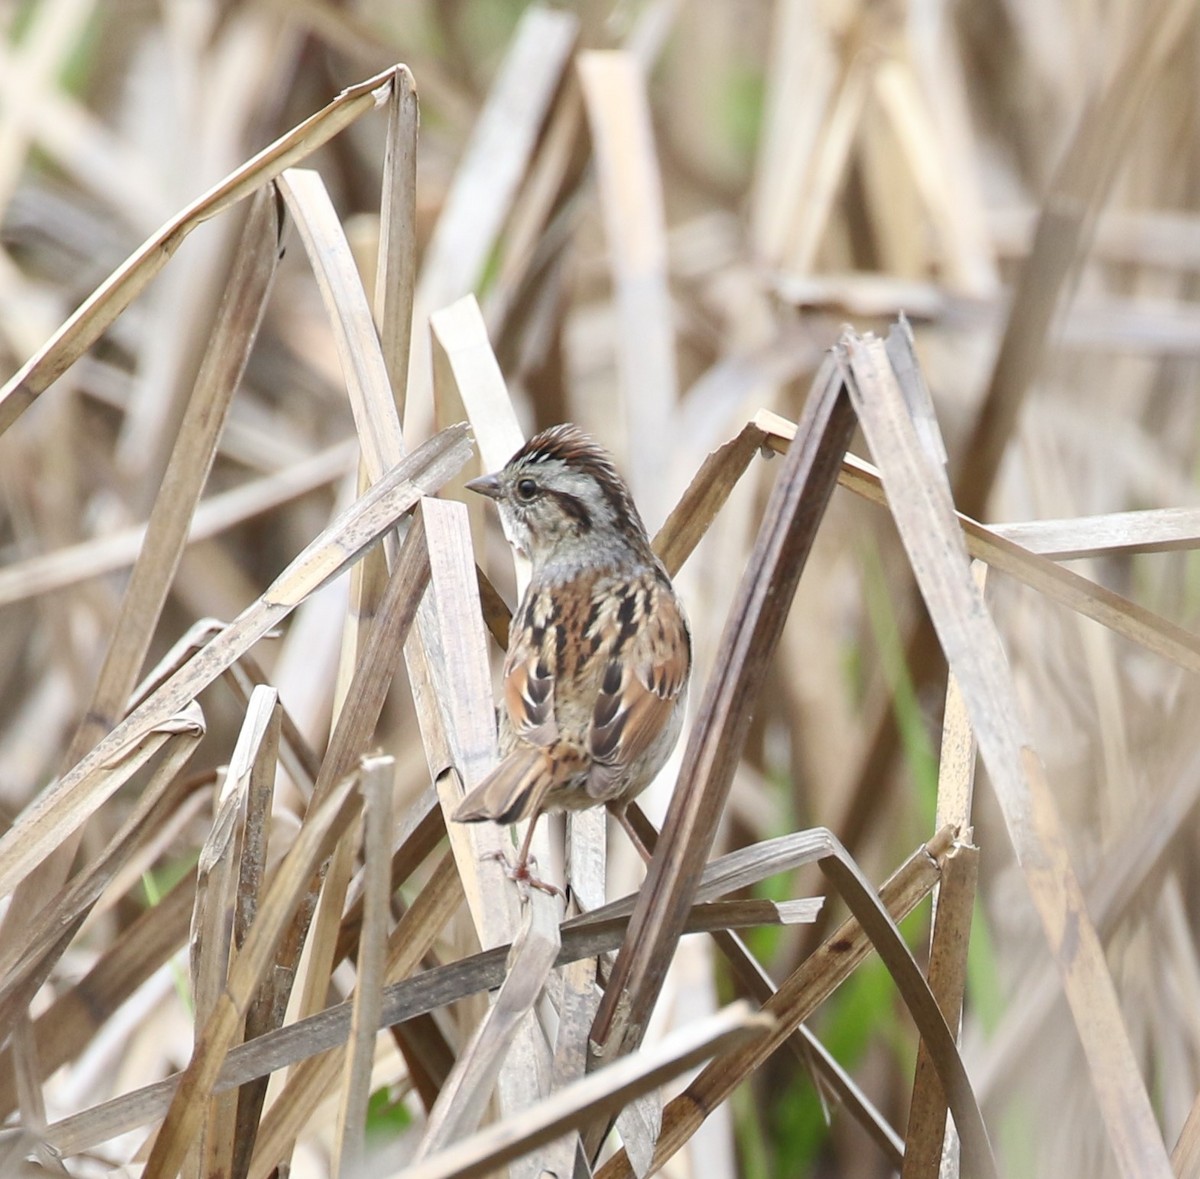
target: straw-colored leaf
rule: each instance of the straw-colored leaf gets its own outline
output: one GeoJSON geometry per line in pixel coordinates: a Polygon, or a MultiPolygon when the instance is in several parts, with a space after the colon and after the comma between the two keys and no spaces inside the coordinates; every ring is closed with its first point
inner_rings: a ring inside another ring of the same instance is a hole
{"type": "Polygon", "coordinates": [[[161,269],[195,227],[246,197],[286,169],[316,150],[362,114],[375,108],[388,94],[394,76],[391,70],[348,89],[321,111],[282,136],[176,215],[117,270],[67,321],[55,335],[0,391],[0,433],[7,429],[30,404],[87,349],[161,269]]]}
{"type": "Polygon", "coordinates": [[[518,1114],[407,1169],[411,1179],[429,1179],[480,1176],[558,1136],[563,1131],[625,1104],[631,1096],[651,1089],[719,1051],[762,1033],[770,1027],[769,1019],[751,1013],[747,1005],[735,1005],[707,1020],[673,1033],[653,1048],[615,1063],[563,1089],[534,1108],[518,1114]]]}
{"type": "Polygon", "coordinates": [[[658,460],[658,443],[670,419],[678,389],[673,318],[667,278],[667,255],[662,191],[644,74],[633,54],[627,51],[587,52],[579,56],[579,71],[596,163],[618,319],[617,370],[629,411],[629,472],[633,489],[653,520],[661,514],[655,497],[662,481],[648,479],[658,460]]]}
{"type": "Polygon", "coordinates": [[[945,477],[931,468],[918,443],[883,342],[846,335],[842,345],[854,404],[889,490],[889,501],[949,662],[959,682],[971,721],[1050,947],[1055,956],[1091,1068],[1093,1088],[1104,1112],[1112,1148],[1125,1175],[1167,1175],[1169,1164],[1136,1063],[1108,969],[1067,850],[1064,831],[1040,761],[1026,739],[1002,649],[973,582],[945,477]],[[957,560],[944,559],[957,548],[957,560]]]}
{"type": "Polygon", "coordinates": [[[149,731],[167,723],[172,715],[313,591],[343,570],[414,505],[423,491],[432,490],[467,457],[468,445],[461,427],[444,432],[399,465],[303,551],[254,604],[164,684],[22,816],[21,820],[0,841],[0,895],[4,895],[61,840],[63,831],[74,828],[121,785],[117,776],[105,773],[114,759],[125,756],[126,748],[149,731]]]}
{"type": "MultiPolygon", "coordinates": [[[[655,1165],[661,1165],[683,1146],[713,1110],[781,1046],[793,1029],[809,1017],[819,1004],[870,954],[874,944],[856,917],[849,918],[781,985],[764,1008],[776,1021],[774,1030],[741,1048],[715,1058],[664,1111],[663,1130],[655,1152],[655,1165]]],[[[879,898],[894,921],[899,921],[933,890],[940,877],[941,863],[953,842],[953,834],[948,828],[915,852],[879,890],[879,898]]],[[[620,1153],[601,1169],[597,1179],[629,1179],[633,1173],[620,1153]]]]}
{"type": "Polygon", "coordinates": [[[293,910],[303,895],[313,870],[327,857],[357,811],[356,776],[350,776],[331,789],[308,816],[297,838],[265,896],[253,929],[231,969],[227,986],[201,1030],[194,1052],[155,1140],[145,1170],[149,1176],[175,1175],[192,1143],[222,1063],[253,994],[261,982],[293,910]]]}
{"type": "Polygon", "coordinates": [[[365,881],[363,926],[360,934],[353,1016],[338,1118],[337,1174],[352,1174],[363,1162],[367,1111],[383,980],[390,885],[388,865],[391,836],[394,762],[391,758],[372,758],[364,762],[361,788],[364,795],[364,869],[365,881]]]}

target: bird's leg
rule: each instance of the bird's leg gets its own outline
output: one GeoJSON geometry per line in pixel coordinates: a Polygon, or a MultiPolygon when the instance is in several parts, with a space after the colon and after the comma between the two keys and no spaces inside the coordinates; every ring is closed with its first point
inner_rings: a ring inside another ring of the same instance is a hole
{"type": "Polygon", "coordinates": [[[531,845],[540,813],[535,812],[531,817],[528,823],[527,829],[519,850],[514,871],[520,876],[528,877],[531,845]]]}

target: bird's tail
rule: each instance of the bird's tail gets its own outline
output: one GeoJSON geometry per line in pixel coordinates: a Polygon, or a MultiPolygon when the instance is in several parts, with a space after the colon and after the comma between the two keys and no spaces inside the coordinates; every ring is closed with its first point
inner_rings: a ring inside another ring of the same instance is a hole
{"type": "Polygon", "coordinates": [[[493,771],[461,801],[451,817],[457,822],[474,822],[488,820],[507,824],[526,818],[535,813],[542,799],[555,781],[555,763],[548,748],[526,747],[508,754],[493,771]]]}

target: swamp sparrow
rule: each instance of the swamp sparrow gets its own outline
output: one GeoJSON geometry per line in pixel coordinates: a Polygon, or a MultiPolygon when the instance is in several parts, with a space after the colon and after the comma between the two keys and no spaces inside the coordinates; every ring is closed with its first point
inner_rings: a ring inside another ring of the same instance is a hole
{"type": "MultiPolygon", "coordinates": [[[[532,562],[531,580],[512,622],[503,673],[503,702],[499,712],[502,761],[455,809],[454,820],[511,823],[546,811],[582,809],[605,804],[622,819],[625,805],[646,787],[666,762],[680,734],[691,665],[691,643],[687,620],[664,567],[652,551],[647,533],[629,492],[606,451],[575,426],[568,424],[545,430],[526,443],[499,472],[471,481],[466,487],[495,500],[510,544],[532,562]]],[[[527,868],[532,822],[514,868],[515,878],[535,883],[527,868]]]]}

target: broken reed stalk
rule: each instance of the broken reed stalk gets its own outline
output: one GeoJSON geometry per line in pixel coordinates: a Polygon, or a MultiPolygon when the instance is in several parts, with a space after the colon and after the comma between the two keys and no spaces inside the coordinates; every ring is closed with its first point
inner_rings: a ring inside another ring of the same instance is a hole
{"type": "Polygon", "coordinates": [[[471,449],[463,426],[441,432],[392,469],[304,549],[261,596],[147,698],[69,772],[38,799],[0,839],[0,896],[6,895],[61,842],[64,832],[82,824],[117,788],[106,771],[109,761],[148,733],[169,730],[180,710],[313,592],[346,569],[385,534],[424,494],[434,491],[465,463],[471,449]]]}
{"type": "Polygon", "coordinates": [[[163,267],[189,234],[198,226],[259,190],[286,169],[313,153],[361,115],[375,108],[388,97],[398,66],[347,89],[321,110],[273,142],[181,211],[149,239],[106,280],[0,390],[0,435],[8,429],[14,421],[101,336],[163,267]]]}
{"type": "Polygon", "coordinates": [[[595,1058],[601,1060],[634,1050],[640,1043],[683,926],[684,915],[709,852],[772,650],[777,642],[817,528],[834,487],[855,420],[832,359],[825,364],[813,385],[793,448],[776,483],[715,664],[714,680],[707,687],[689,742],[656,857],[652,863],[625,944],[615,966],[592,1029],[595,1058]]]}
{"type": "MultiPolygon", "coordinates": [[[[661,1166],[693,1136],[706,1118],[779,1049],[792,1030],[802,1024],[871,953],[873,942],[856,917],[850,917],[782,984],[763,1008],[777,1020],[772,1034],[754,1039],[741,1049],[716,1057],[664,1111],[662,1133],[655,1150],[655,1164],[661,1166]]],[[[940,880],[941,863],[952,843],[953,833],[946,829],[916,851],[879,890],[879,898],[894,922],[900,921],[928,895],[940,880]]],[[[632,1179],[633,1173],[621,1151],[598,1171],[598,1179],[632,1179]]]]}
{"type": "MultiPolygon", "coordinates": [[[[1127,153],[1148,95],[1189,23],[1194,7],[1185,0],[1163,0],[1137,14],[1138,29],[1101,96],[1085,109],[1039,214],[1035,239],[1019,273],[985,396],[962,454],[970,457],[954,478],[954,501],[966,516],[985,520],[988,502],[1027,393],[1044,359],[1050,326],[1069,278],[1081,265],[1097,215],[1110,191],[1121,158],[1127,153]]],[[[870,812],[878,803],[879,784],[888,782],[900,741],[893,712],[885,709],[866,746],[854,787],[835,825],[852,854],[867,830],[870,812]]],[[[918,695],[935,686],[944,670],[944,659],[928,615],[918,607],[917,624],[907,644],[904,658],[918,695]]]]}
{"type": "MultiPolygon", "coordinates": [[[[974,579],[945,471],[915,431],[910,408],[922,396],[910,330],[903,321],[882,340],[845,331],[836,350],[860,423],[879,466],[896,524],[946,657],[958,683],[1015,852],[1060,975],[1089,1066],[1089,1079],[1105,1117],[1105,1132],[1123,1175],[1169,1176],[1169,1162],[1099,938],[1072,865],[1065,830],[1038,754],[1032,747],[1001,641],[974,579]]],[[[966,1147],[968,1128],[956,1117],[966,1147]]]]}
{"type": "MultiPolygon", "coordinates": [[[[162,486],[151,511],[143,544],[128,582],[87,709],[68,747],[65,763],[70,768],[93,749],[124,715],[184,551],[189,526],[215,457],[219,437],[262,321],[275,270],[279,230],[278,210],[272,192],[260,192],[253,201],[241,240],[241,250],[192,394],[188,402],[162,486]]],[[[36,923],[44,898],[65,882],[83,831],[66,830],[35,868],[18,882],[13,903],[0,924],[6,944],[21,940],[36,923]]]]}

